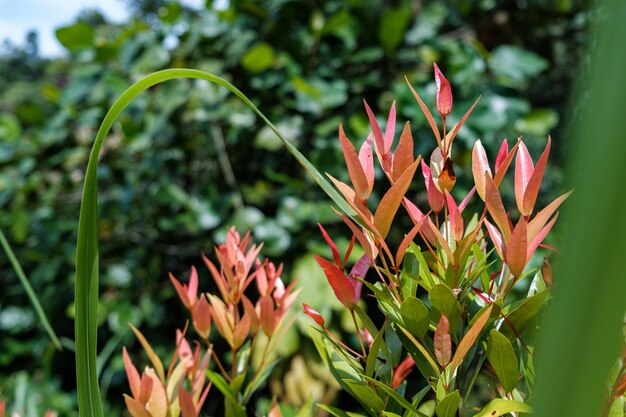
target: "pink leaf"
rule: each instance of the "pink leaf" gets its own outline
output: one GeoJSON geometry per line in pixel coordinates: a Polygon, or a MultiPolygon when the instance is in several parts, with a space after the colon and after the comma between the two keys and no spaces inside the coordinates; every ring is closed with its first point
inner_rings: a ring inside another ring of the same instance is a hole
{"type": "Polygon", "coordinates": [[[527,256],[529,260],[532,255],[533,255],[537,248],[542,242],[545,238],[555,223],[558,217],[558,212],[548,224],[537,233],[530,241],[528,248],[528,252],[527,256]]]}
{"type": "Polygon", "coordinates": [[[504,254],[504,242],[500,233],[497,228],[493,225],[486,219],[484,221],[488,232],[495,247],[496,251],[501,259],[503,260],[505,259],[504,254]]]}
{"type": "Polygon", "coordinates": [[[421,229],[422,233],[427,240],[432,244],[436,244],[437,239],[431,229],[431,220],[425,215],[419,209],[416,205],[406,198],[403,201],[403,202],[408,213],[412,220],[415,225],[419,224],[423,224],[423,219],[427,219],[427,226],[421,229]]]}
{"type": "Polygon", "coordinates": [[[530,215],[524,209],[524,196],[526,189],[534,170],[533,163],[527,148],[523,142],[520,142],[519,149],[517,153],[515,169],[515,195],[518,208],[520,213],[525,216],[530,215]]]}
{"type": "Polygon", "coordinates": [[[405,80],[419,105],[430,126],[437,141],[439,148],[443,148],[441,137],[438,127],[428,108],[414,89],[408,80],[408,79],[405,75],[405,80]]]}
{"type": "Polygon", "coordinates": [[[315,321],[315,323],[322,327],[325,327],[325,321],[323,317],[315,310],[307,304],[303,303],[302,306],[305,314],[306,314],[315,321]]]}
{"type": "Polygon", "coordinates": [[[444,367],[450,363],[452,355],[452,348],[448,318],[442,313],[434,334],[434,344],[435,356],[439,364],[444,367]]]}
{"type": "Polygon", "coordinates": [[[450,194],[446,190],[445,195],[446,199],[450,216],[449,220],[451,233],[455,241],[458,242],[463,238],[464,228],[464,224],[462,216],[454,200],[450,194]]]}
{"type": "Polygon", "coordinates": [[[436,100],[437,108],[438,112],[444,117],[450,113],[452,105],[453,98],[452,96],[450,83],[448,81],[440,70],[436,63],[434,63],[434,71],[437,90],[436,100]]]}
{"type": "Polygon", "coordinates": [[[395,260],[395,266],[399,267],[404,257],[408,247],[422,227],[423,223],[429,218],[425,216],[422,216],[421,220],[418,221],[406,235],[403,239],[397,250],[395,260]]]}
{"type": "Polygon", "coordinates": [[[385,128],[384,143],[384,155],[387,155],[390,151],[395,135],[396,115],[395,100],[394,100],[391,107],[388,118],[387,124],[385,128]]]}
{"type": "Polygon", "coordinates": [[[340,123],[339,130],[339,139],[348,170],[349,175],[357,195],[362,200],[366,200],[369,196],[369,184],[359,158],[354,147],[343,131],[342,125],[340,123]]]}
{"type": "Polygon", "coordinates": [[[341,265],[341,260],[339,252],[335,244],[328,234],[320,223],[318,223],[318,225],[322,233],[325,240],[331,249],[333,257],[334,262],[337,266],[341,265]]]}
{"type": "Polygon", "coordinates": [[[498,226],[504,238],[505,245],[507,244],[511,233],[508,217],[503,205],[500,194],[495,184],[491,178],[485,176],[486,182],[486,188],[485,201],[487,209],[498,226]]]}
{"type": "Polygon", "coordinates": [[[492,176],[485,150],[480,140],[477,140],[474,146],[472,154],[472,171],[477,192],[480,197],[484,202],[485,199],[485,175],[492,176]]]}
{"type": "Polygon", "coordinates": [[[192,319],[193,325],[197,333],[204,339],[208,339],[211,329],[211,324],[210,307],[208,302],[203,294],[201,294],[198,301],[194,307],[192,313],[192,319]]]}
{"type": "Polygon", "coordinates": [[[357,281],[346,276],[343,271],[338,268],[337,266],[323,258],[315,255],[315,259],[322,268],[327,279],[337,298],[343,305],[349,309],[352,309],[354,305],[358,302],[358,298],[354,297],[356,293],[355,288],[357,281]]]}
{"type": "Polygon", "coordinates": [[[378,250],[371,240],[369,240],[363,232],[354,222],[338,211],[333,208],[333,210],[344,222],[351,230],[356,238],[359,242],[367,255],[372,259],[375,259],[378,253],[378,250]]]}
{"type": "Polygon", "coordinates": [[[374,214],[374,225],[383,239],[387,236],[392,222],[405,195],[411,183],[420,158],[417,159],[400,177],[385,194],[381,200],[374,214]]]}
{"type": "Polygon", "coordinates": [[[414,145],[409,122],[406,122],[400,138],[400,140],[393,156],[392,165],[392,178],[395,183],[405,171],[414,161],[414,145]]]}
{"type": "Polygon", "coordinates": [[[527,263],[527,252],[528,248],[527,233],[527,225],[525,217],[521,216],[517,224],[512,233],[506,248],[506,262],[511,272],[516,278],[520,277],[527,263]]]}
{"type": "Polygon", "coordinates": [[[503,162],[508,155],[509,151],[508,150],[508,143],[506,139],[504,139],[499,150],[496,158],[495,167],[495,171],[497,172],[501,166],[503,162]]]}
{"type": "Polygon", "coordinates": [[[476,191],[476,187],[472,187],[472,188],[464,198],[458,207],[459,207],[459,211],[462,213],[465,209],[475,192],[476,191]]]}
{"type": "Polygon", "coordinates": [[[385,144],[383,135],[379,125],[371,109],[365,100],[363,100],[374,137],[375,143],[375,147],[376,153],[383,168],[386,172],[384,161],[385,153],[385,144]]]}
{"type": "Polygon", "coordinates": [[[132,362],[125,347],[123,347],[123,360],[128,380],[132,395],[134,398],[138,398],[140,393],[141,387],[141,382],[139,374],[132,362]]]}
{"type": "MultiPolygon", "coordinates": [[[[494,182],[498,188],[499,187],[513,159],[516,155],[516,152],[521,142],[518,138],[518,141],[510,151],[504,158],[500,163],[498,167],[495,172],[494,178],[494,182]]],[[[502,146],[501,149],[502,152],[502,146]]]]}
{"type": "Polygon", "coordinates": [[[365,176],[367,180],[368,190],[368,197],[371,193],[373,188],[374,180],[374,164],[372,150],[372,145],[371,134],[363,143],[359,151],[359,161],[364,172],[365,176]]]}
{"type": "Polygon", "coordinates": [[[556,199],[547,206],[542,210],[535,215],[535,216],[530,222],[528,226],[528,235],[530,241],[535,237],[548,221],[552,215],[559,207],[572,193],[572,191],[569,191],[556,199]]]}
{"type": "Polygon", "coordinates": [[[442,192],[437,189],[431,175],[431,170],[422,159],[421,162],[422,174],[424,178],[427,191],[428,203],[433,212],[438,213],[442,210],[444,202],[444,196],[442,192]]]}
{"type": "Polygon", "coordinates": [[[549,135],[545,149],[537,163],[533,173],[527,184],[523,198],[523,206],[525,215],[529,215],[532,213],[536,201],[543,177],[546,168],[551,146],[551,139],[549,135]]]}

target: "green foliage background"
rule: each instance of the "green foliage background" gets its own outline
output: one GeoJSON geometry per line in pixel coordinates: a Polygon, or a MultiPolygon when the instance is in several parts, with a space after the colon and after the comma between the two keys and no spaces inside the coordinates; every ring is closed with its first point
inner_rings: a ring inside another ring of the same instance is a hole
{"type": "MultiPolygon", "coordinates": [[[[492,156],[504,136],[511,142],[522,133],[535,156],[551,132],[556,149],[542,195],[554,196],[562,188],[560,162],[569,145],[562,123],[572,80],[581,57],[587,19],[582,2],[537,0],[524,2],[406,1],[266,1],[231,1],[226,9],[216,10],[209,0],[205,9],[197,11],[166,1],[132,1],[133,17],[123,24],[109,24],[96,12],[87,12],[55,33],[68,52],[64,58],[44,59],[38,55],[35,36],[23,46],[5,45],[0,61],[0,224],[67,349],[54,351],[6,257],[0,256],[0,394],[16,402],[30,416],[47,406],[70,416],[75,409],[73,355],[71,351],[74,253],[81,188],[89,150],[98,126],[111,103],[132,82],[152,71],[169,67],[194,67],[223,75],[252,99],[322,172],[345,173],[335,132],[342,121],[351,139],[362,140],[369,130],[361,99],[366,98],[382,119],[395,98],[401,121],[411,120],[418,153],[428,156],[434,145],[429,130],[404,82],[405,73],[428,103],[434,103],[433,61],[437,62],[453,85],[455,102],[451,120],[454,124],[479,94],[483,96],[473,115],[458,135],[455,163],[467,168],[474,139],[480,138],[492,156]]],[[[174,81],[155,88],[135,101],[116,126],[103,151],[100,173],[101,328],[100,332],[101,378],[110,413],[120,414],[121,394],[126,388],[120,353],[122,344],[138,349],[126,323],[138,325],[162,354],[172,347],[174,327],[185,318],[166,275],[168,271],[183,277],[191,264],[200,265],[199,254],[217,242],[230,224],[253,229],[255,240],[265,240],[265,255],[286,262],[289,275],[299,277],[307,302],[329,316],[334,305],[327,305],[329,289],[307,252],[326,253],[315,224],[322,221],[335,235],[348,236],[323,197],[273,135],[241,103],[222,90],[199,81],[174,81]]],[[[282,352],[293,360],[281,370],[287,379],[295,364],[304,363],[307,376],[316,374],[311,346],[302,346],[296,330],[282,352]]],[[[425,203],[422,184],[413,185],[415,199],[425,203]]],[[[470,177],[461,176],[457,192],[470,189],[470,177]]],[[[292,391],[288,395],[296,406],[307,397],[292,391]]]]}

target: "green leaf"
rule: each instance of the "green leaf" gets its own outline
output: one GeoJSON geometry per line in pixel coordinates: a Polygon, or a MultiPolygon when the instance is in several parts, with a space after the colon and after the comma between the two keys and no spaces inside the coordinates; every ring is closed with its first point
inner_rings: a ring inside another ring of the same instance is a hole
{"type": "Polygon", "coordinates": [[[379,28],[379,38],[382,46],[388,54],[392,53],[397,47],[403,39],[411,18],[411,7],[399,7],[397,8],[388,8],[384,13],[379,28]]]}
{"type": "Polygon", "coordinates": [[[526,404],[521,402],[503,399],[494,399],[484,408],[477,414],[473,417],[496,417],[501,416],[508,413],[515,412],[528,414],[532,412],[532,407],[526,404]]]}
{"type": "Polygon", "coordinates": [[[319,403],[315,405],[321,409],[328,412],[334,416],[337,417],[365,417],[361,414],[360,414],[352,412],[346,412],[342,410],[335,407],[330,406],[323,404],[319,403]]]}
{"type": "Polygon", "coordinates": [[[77,390],[80,414],[92,417],[103,417],[102,404],[96,370],[98,286],[99,281],[98,252],[97,174],[98,168],[98,157],[108,133],[120,114],[134,98],[152,86],[171,79],[182,78],[202,79],[225,87],[252,109],[276,134],[283,144],[328,195],[339,208],[358,222],[358,216],[345,200],[295,146],[281,135],[274,125],[267,118],[243,93],[226,80],[207,72],[189,69],[170,69],[153,73],[141,79],[126,90],[115,102],[106,115],[98,131],[90,156],[86,171],[80,211],[76,257],[75,316],[76,365],[77,375],[77,390]]]}
{"type": "Polygon", "coordinates": [[[427,331],[430,323],[429,311],[422,301],[414,297],[408,297],[403,301],[400,311],[403,320],[406,328],[413,335],[419,338],[423,338],[427,331]]]}
{"type": "Polygon", "coordinates": [[[459,326],[461,317],[461,310],[458,301],[450,288],[443,284],[437,284],[432,287],[429,296],[432,306],[431,321],[437,324],[442,313],[446,315],[450,323],[451,334],[459,326]]]}
{"type": "Polygon", "coordinates": [[[460,395],[458,389],[449,394],[442,400],[437,404],[436,411],[438,417],[456,417],[459,406],[460,400],[460,395]]]}
{"type": "Polygon", "coordinates": [[[40,320],[43,327],[48,334],[53,343],[58,350],[62,350],[62,347],[58,338],[51,325],[39,300],[23,270],[12,249],[5,237],[4,233],[0,229],[0,243],[8,258],[16,274],[40,320]]]}
{"type": "Polygon", "coordinates": [[[369,377],[365,377],[366,380],[378,387],[391,397],[406,410],[411,412],[420,417],[426,417],[423,413],[419,412],[416,408],[397,392],[387,385],[379,381],[369,377]]]}
{"type": "Polygon", "coordinates": [[[205,372],[207,377],[220,392],[227,398],[234,398],[230,387],[226,380],[219,374],[207,368],[205,372]]]}
{"type": "MultiPolygon", "coordinates": [[[[544,290],[528,298],[524,299],[521,303],[511,310],[505,311],[506,320],[503,323],[500,329],[502,334],[512,341],[516,339],[518,335],[522,335],[532,320],[544,306],[549,294],[549,290],[544,290]]],[[[505,310],[509,309],[513,306],[507,306],[505,310]]]]}
{"type": "Polygon", "coordinates": [[[253,73],[258,73],[271,68],[275,61],[274,50],[268,43],[260,42],[255,45],[247,51],[245,55],[243,55],[241,62],[243,67],[247,70],[253,73]]]}
{"type": "Polygon", "coordinates": [[[513,45],[502,45],[494,49],[489,60],[489,65],[496,76],[509,85],[515,88],[519,88],[519,84],[529,80],[529,78],[535,76],[549,67],[549,62],[543,58],[534,53],[513,45]]]}
{"type": "Polygon", "coordinates": [[[56,29],[55,33],[57,38],[62,45],[72,52],[92,46],[95,33],[92,26],[84,22],[80,22],[73,25],[63,27],[56,29]]]}
{"type": "Polygon", "coordinates": [[[496,373],[496,374],[506,393],[509,393],[515,389],[518,381],[518,362],[511,342],[497,330],[493,329],[490,334],[487,344],[487,356],[496,373]]]}
{"type": "Polygon", "coordinates": [[[347,385],[349,390],[354,398],[358,400],[365,408],[371,410],[376,415],[382,411],[385,406],[383,400],[377,396],[376,392],[372,390],[369,386],[365,385],[361,382],[356,381],[349,379],[343,379],[343,383],[347,385]]]}

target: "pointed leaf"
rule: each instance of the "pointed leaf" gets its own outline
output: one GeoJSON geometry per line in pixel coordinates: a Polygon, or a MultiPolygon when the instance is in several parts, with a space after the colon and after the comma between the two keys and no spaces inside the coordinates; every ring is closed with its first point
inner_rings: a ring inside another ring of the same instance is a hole
{"type": "Polygon", "coordinates": [[[358,197],[362,200],[366,200],[369,196],[369,185],[359,158],[354,147],[343,131],[342,125],[340,123],[339,130],[339,138],[342,150],[350,178],[358,197]]]}
{"type": "Polygon", "coordinates": [[[554,225],[558,217],[558,212],[548,224],[535,235],[530,241],[528,245],[528,251],[527,255],[528,259],[532,256],[537,248],[543,241],[554,225]]]}
{"type": "Polygon", "coordinates": [[[335,244],[326,231],[323,226],[319,223],[318,222],[318,227],[319,227],[326,242],[329,246],[331,250],[333,257],[334,262],[337,266],[341,265],[341,260],[339,252],[335,244]]]}
{"type": "Polygon", "coordinates": [[[549,290],[543,290],[524,300],[515,308],[506,312],[506,319],[499,330],[507,338],[512,341],[516,339],[518,335],[522,335],[523,333],[534,318],[544,306],[549,295],[549,290]]]}
{"type": "Polygon", "coordinates": [[[496,227],[490,223],[486,218],[484,222],[488,232],[500,259],[505,260],[504,252],[505,248],[504,243],[502,236],[496,227]]]}
{"type": "Polygon", "coordinates": [[[123,360],[127,376],[128,381],[131,391],[133,397],[137,399],[140,395],[141,387],[141,380],[138,372],[136,368],[133,364],[128,354],[125,345],[123,348],[123,360]]]}
{"type": "Polygon", "coordinates": [[[453,100],[450,83],[448,81],[440,70],[436,63],[434,63],[434,72],[437,91],[436,98],[437,109],[440,114],[444,117],[450,113],[452,105],[453,100]]]}
{"type": "Polygon", "coordinates": [[[442,210],[444,203],[444,196],[442,192],[436,187],[432,177],[432,172],[429,166],[421,159],[421,164],[422,174],[424,178],[427,191],[428,202],[433,212],[438,213],[442,210]]]}
{"type": "Polygon", "coordinates": [[[384,238],[387,236],[394,217],[411,183],[411,182],[420,159],[419,157],[401,176],[391,187],[383,197],[374,215],[374,224],[380,235],[384,238]]]}
{"type": "Polygon", "coordinates": [[[358,286],[358,293],[356,284],[360,284],[357,280],[347,277],[337,266],[323,258],[318,256],[314,256],[316,260],[324,272],[330,285],[339,301],[348,309],[352,309],[352,306],[358,302],[360,297],[360,286],[358,286]]]}
{"type": "Polygon", "coordinates": [[[525,191],[534,171],[534,167],[532,159],[527,148],[524,143],[520,141],[516,159],[515,172],[515,192],[516,202],[520,213],[525,216],[531,214],[526,212],[525,212],[523,203],[525,191]]]}
{"type": "Polygon", "coordinates": [[[528,238],[531,242],[537,234],[544,226],[548,221],[552,215],[567,198],[571,195],[573,191],[569,191],[556,199],[547,206],[542,210],[536,214],[534,218],[529,222],[528,227],[528,238]]]}
{"type": "Polygon", "coordinates": [[[160,359],[156,354],[149,343],[140,331],[131,324],[129,324],[132,330],[139,341],[151,362],[154,367],[157,374],[161,381],[165,381],[165,374],[163,365],[160,359]]]}
{"type": "Polygon", "coordinates": [[[521,142],[518,138],[518,141],[507,155],[503,159],[498,167],[495,172],[494,178],[494,182],[498,188],[499,187],[513,159],[516,155],[516,152],[521,142]]]}
{"type": "Polygon", "coordinates": [[[438,127],[428,108],[414,89],[410,83],[407,77],[405,75],[405,80],[415,98],[419,105],[430,126],[437,141],[439,148],[443,148],[441,137],[438,127]]]}
{"type": "Polygon", "coordinates": [[[478,97],[478,98],[472,105],[462,118],[454,127],[450,134],[450,138],[448,142],[448,152],[450,148],[452,143],[452,142],[458,133],[458,132],[472,112],[475,107],[478,103],[481,97],[478,97]]]}
{"type": "Polygon", "coordinates": [[[485,150],[480,140],[477,140],[474,146],[472,154],[472,170],[474,181],[478,194],[483,201],[485,200],[485,175],[492,176],[485,150]]]}
{"type": "Polygon", "coordinates": [[[126,405],[128,411],[132,417],[152,417],[148,411],[145,406],[138,401],[125,394],[123,394],[126,405]]]}
{"type": "Polygon", "coordinates": [[[441,314],[439,321],[434,334],[434,340],[433,338],[435,355],[438,363],[444,368],[450,361],[452,357],[452,347],[449,322],[445,315],[446,314],[441,314]]]}
{"type": "Polygon", "coordinates": [[[463,238],[464,230],[464,224],[462,216],[454,200],[448,191],[445,191],[445,196],[449,212],[449,220],[451,233],[455,241],[458,242],[463,238]]]}
{"type": "Polygon", "coordinates": [[[391,108],[388,117],[387,124],[385,128],[384,143],[384,155],[386,155],[390,152],[393,142],[395,134],[396,116],[395,100],[393,100],[391,108]]]}
{"type": "Polygon", "coordinates": [[[493,180],[489,177],[485,177],[486,183],[486,190],[485,201],[487,209],[496,223],[504,239],[504,243],[507,244],[509,240],[511,233],[507,214],[504,208],[500,194],[493,180]]]}
{"type": "Polygon", "coordinates": [[[429,293],[429,298],[432,306],[431,313],[431,320],[438,323],[441,315],[445,315],[451,327],[454,331],[460,323],[461,319],[461,310],[460,305],[454,294],[450,288],[443,284],[435,284],[429,293]]]}
{"type": "Polygon", "coordinates": [[[494,306],[489,306],[474,323],[458,345],[455,354],[450,363],[450,366],[453,372],[461,365],[466,356],[474,346],[478,339],[485,325],[490,318],[491,312],[494,306]]]}
{"type": "Polygon", "coordinates": [[[518,362],[511,342],[497,330],[493,329],[490,334],[487,344],[487,356],[500,382],[506,393],[509,393],[515,389],[518,381],[518,362]]]}
{"type": "Polygon", "coordinates": [[[370,195],[372,191],[375,177],[374,168],[374,164],[372,150],[372,141],[370,134],[360,147],[358,158],[366,178],[368,186],[368,195],[370,195]]]}
{"type": "Polygon", "coordinates": [[[528,182],[523,197],[523,207],[525,215],[529,215],[532,213],[536,201],[543,177],[547,165],[551,144],[551,139],[549,135],[545,149],[537,163],[531,177],[528,182]]]}
{"type": "Polygon", "coordinates": [[[506,139],[505,138],[501,144],[501,145],[496,158],[495,167],[495,171],[498,172],[500,167],[502,166],[502,164],[508,155],[509,152],[508,147],[508,143],[506,139]]]}
{"type": "Polygon", "coordinates": [[[527,225],[524,217],[521,215],[516,226],[512,233],[506,248],[506,262],[511,272],[516,278],[520,277],[526,265],[527,261],[528,244],[527,237],[527,225]]]}
{"type": "Polygon", "coordinates": [[[414,146],[413,139],[410,128],[410,123],[407,121],[402,132],[399,143],[394,153],[392,163],[392,179],[396,182],[405,171],[414,161],[414,146]]]}
{"type": "Polygon", "coordinates": [[[384,138],[382,132],[374,114],[371,109],[367,102],[363,100],[366,110],[374,138],[375,142],[375,148],[381,163],[385,154],[385,147],[384,138]]]}

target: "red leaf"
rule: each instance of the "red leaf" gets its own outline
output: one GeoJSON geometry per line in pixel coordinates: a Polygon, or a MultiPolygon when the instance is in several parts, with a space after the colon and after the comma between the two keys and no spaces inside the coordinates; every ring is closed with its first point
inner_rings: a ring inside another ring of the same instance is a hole
{"type": "Polygon", "coordinates": [[[449,329],[449,322],[447,317],[442,313],[434,334],[434,344],[435,356],[439,364],[444,367],[450,363],[452,355],[452,350],[451,339],[449,329]]]}
{"type": "Polygon", "coordinates": [[[528,242],[527,239],[527,225],[525,217],[521,216],[517,224],[512,233],[506,248],[506,262],[511,272],[516,278],[520,277],[526,265],[527,261],[528,242]]]}
{"type": "Polygon", "coordinates": [[[501,166],[503,162],[508,155],[509,151],[508,150],[508,143],[506,139],[504,139],[499,150],[496,158],[495,167],[495,171],[497,172],[501,166]]]}
{"type": "Polygon", "coordinates": [[[191,395],[184,389],[182,385],[178,389],[178,396],[180,408],[181,409],[182,417],[197,417],[197,413],[191,395]]]}
{"type": "Polygon", "coordinates": [[[386,193],[381,200],[378,207],[375,212],[374,217],[374,224],[383,240],[387,235],[394,217],[410,185],[416,169],[418,162],[421,158],[418,158],[400,177],[391,187],[386,193]]]}
{"type": "Polygon", "coordinates": [[[340,123],[339,130],[339,138],[342,150],[346,163],[351,181],[358,196],[361,200],[366,200],[369,196],[369,184],[359,158],[354,147],[343,131],[342,125],[340,123]]]}
{"type": "Polygon", "coordinates": [[[450,194],[446,190],[445,195],[448,207],[450,217],[449,220],[451,233],[455,241],[458,242],[463,238],[464,229],[464,225],[462,216],[454,200],[450,194]]]}
{"type": "Polygon", "coordinates": [[[431,128],[436,139],[438,144],[438,148],[443,148],[443,146],[440,133],[436,123],[430,112],[425,104],[409,82],[407,77],[405,75],[405,80],[418,103],[431,128]]]}
{"type": "Polygon", "coordinates": [[[533,173],[527,184],[523,198],[523,206],[525,215],[529,215],[532,213],[536,201],[543,177],[546,168],[551,146],[551,139],[549,135],[545,149],[537,163],[533,173]]]}
{"type": "Polygon", "coordinates": [[[387,170],[384,163],[385,158],[385,143],[383,135],[379,125],[371,109],[365,100],[363,100],[374,137],[375,143],[375,150],[384,171],[388,171],[387,170]]]}
{"type": "Polygon", "coordinates": [[[440,70],[436,63],[434,63],[434,72],[437,90],[436,100],[437,108],[438,112],[444,117],[450,113],[452,105],[453,100],[450,83],[448,81],[440,70]]]}
{"type": "Polygon", "coordinates": [[[500,163],[498,167],[495,172],[494,181],[497,187],[499,187],[512,161],[516,154],[518,147],[521,142],[518,138],[518,141],[508,154],[504,158],[500,163]]]}
{"type": "Polygon", "coordinates": [[[356,238],[359,242],[367,255],[372,259],[375,259],[378,253],[378,250],[371,240],[369,240],[363,232],[354,222],[338,211],[333,208],[333,210],[344,222],[351,230],[356,238]]]}
{"type": "Polygon", "coordinates": [[[342,265],[341,264],[341,260],[339,252],[335,244],[323,227],[319,222],[318,225],[326,242],[329,246],[331,249],[333,257],[334,263],[338,266],[342,265]]]}
{"type": "Polygon", "coordinates": [[[323,270],[327,279],[337,298],[344,306],[350,309],[359,301],[360,295],[360,286],[359,288],[359,292],[356,291],[356,284],[360,282],[346,276],[337,266],[323,258],[318,256],[314,256],[316,260],[323,270]]]}
{"type": "Polygon", "coordinates": [[[472,188],[464,198],[458,207],[460,212],[462,213],[465,209],[475,192],[476,191],[476,187],[472,187],[472,188]]]}
{"type": "Polygon", "coordinates": [[[410,128],[410,123],[406,122],[400,138],[400,140],[393,156],[392,165],[392,178],[395,183],[405,171],[414,161],[414,146],[413,139],[410,128]]]}
{"type": "Polygon", "coordinates": [[[433,212],[438,213],[442,210],[444,202],[444,195],[438,190],[433,181],[431,173],[431,169],[425,164],[424,160],[421,160],[421,164],[422,174],[424,178],[427,191],[428,203],[433,212]]]}
{"type": "Polygon", "coordinates": [[[520,142],[519,149],[517,153],[515,169],[515,195],[518,208],[520,213],[525,216],[530,215],[524,209],[524,196],[526,189],[534,170],[533,163],[527,148],[523,142],[520,142]]]}
{"type": "Polygon", "coordinates": [[[403,201],[406,209],[414,224],[423,224],[423,219],[427,219],[427,227],[423,227],[422,233],[427,240],[432,244],[436,244],[437,239],[431,229],[431,220],[425,215],[419,209],[416,205],[406,198],[403,201]]]}
{"type": "Polygon", "coordinates": [[[305,314],[306,314],[316,322],[319,326],[324,327],[325,327],[325,321],[323,317],[315,310],[308,305],[302,302],[302,306],[305,314]]]}
{"type": "Polygon", "coordinates": [[[485,175],[492,176],[485,150],[480,140],[477,140],[474,146],[472,154],[472,171],[477,192],[480,197],[484,202],[485,199],[485,175]]]}

